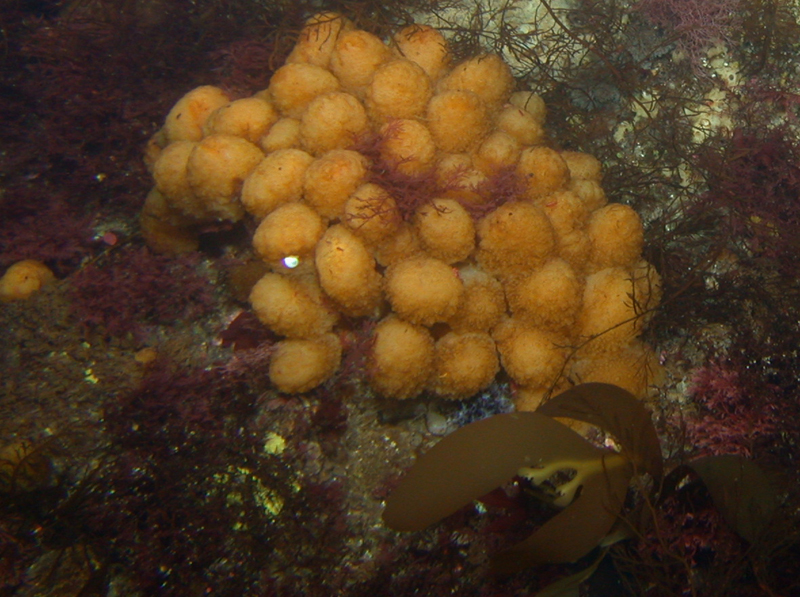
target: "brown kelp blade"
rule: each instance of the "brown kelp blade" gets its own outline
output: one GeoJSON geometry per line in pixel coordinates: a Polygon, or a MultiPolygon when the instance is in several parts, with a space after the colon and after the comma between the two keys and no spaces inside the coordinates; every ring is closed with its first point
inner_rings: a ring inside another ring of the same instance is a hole
{"type": "Polygon", "coordinates": [[[580,587],[584,581],[588,580],[594,573],[597,569],[607,553],[608,548],[604,548],[592,564],[586,568],[556,581],[531,597],[578,597],[580,594],[580,587]]]}
{"type": "Polygon", "coordinates": [[[622,388],[611,384],[593,382],[578,385],[556,396],[539,407],[536,412],[552,417],[566,417],[582,421],[597,426],[613,435],[620,444],[623,452],[638,468],[637,473],[649,473],[658,481],[662,477],[663,465],[660,443],[650,413],[636,397],[622,388]]]}
{"type": "Polygon", "coordinates": [[[492,572],[499,574],[511,574],[532,566],[547,563],[560,563],[576,561],[598,546],[617,521],[625,498],[632,471],[629,461],[619,455],[608,452],[600,456],[601,465],[584,479],[580,495],[566,508],[548,521],[525,540],[499,553],[492,558],[492,572]]]}
{"type": "Polygon", "coordinates": [[[688,466],[695,470],[706,486],[716,506],[725,519],[739,535],[751,542],[757,539],[770,522],[778,505],[778,496],[770,480],[763,470],[753,462],[737,455],[717,455],[700,458],[689,462],[688,466]]]}
{"type": "Polygon", "coordinates": [[[418,459],[387,501],[383,516],[385,523],[391,528],[402,531],[420,530],[438,521],[511,479],[521,467],[535,467],[562,460],[579,461],[596,461],[602,452],[590,444],[577,433],[549,417],[538,413],[521,412],[497,415],[465,426],[446,437],[418,459]]]}

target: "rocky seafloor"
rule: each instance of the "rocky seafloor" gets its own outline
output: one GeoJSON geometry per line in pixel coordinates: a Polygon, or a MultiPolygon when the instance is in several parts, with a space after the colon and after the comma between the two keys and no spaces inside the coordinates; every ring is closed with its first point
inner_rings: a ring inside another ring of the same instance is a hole
{"type": "Polygon", "coordinates": [[[417,454],[465,423],[511,409],[514,385],[502,378],[476,397],[454,403],[428,396],[402,401],[381,400],[368,389],[358,350],[333,380],[302,396],[279,395],[265,375],[275,337],[251,316],[246,296],[256,274],[248,266],[249,236],[243,228],[225,225],[202,233],[199,251],[177,258],[154,255],[143,244],[136,221],[151,181],[142,161],[145,145],[177,98],[200,84],[216,84],[237,97],[263,89],[291,48],[304,19],[321,9],[337,10],[383,38],[411,20],[441,28],[458,57],[498,51],[511,65],[520,89],[535,89],[548,104],[548,134],[557,147],[594,154],[604,165],[603,187],[610,199],[636,207],[645,225],[645,254],[664,280],[662,304],[645,333],[666,371],[650,403],[673,488],[642,504],[633,490],[625,511],[629,521],[651,516],[612,548],[581,588],[561,586],[563,595],[792,595],[800,590],[798,494],[800,403],[796,381],[800,332],[800,196],[798,6],[777,0],[674,0],[547,2],[298,2],[138,0],[18,1],[0,8],[2,145],[0,149],[0,267],[25,259],[42,260],[58,279],[27,301],[0,304],[0,430],[4,447],[0,483],[0,589],[3,595],[530,595],[595,563],[596,552],[574,565],[549,565],[501,579],[487,574],[489,555],[519,539],[552,513],[523,480],[419,533],[395,533],[381,523],[384,501],[417,454]],[[759,536],[746,541],[729,526],[700,482],[680,467],[694,457],[741,455],[767,472],[779,505],[759,536]]]}

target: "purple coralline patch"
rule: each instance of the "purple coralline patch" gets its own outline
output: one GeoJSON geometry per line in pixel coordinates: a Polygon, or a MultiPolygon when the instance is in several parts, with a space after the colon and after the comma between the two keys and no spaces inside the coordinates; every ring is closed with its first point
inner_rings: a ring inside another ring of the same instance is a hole
{"type": "Polygon", "coordinates": [[[149,324],[169,324],[181,319],[190,320],[208,313],[213,305],[211,281],[196,271],[200,260],[198,254],[189,254],[178,259],[154,254],[145,247],[126,247],[106,255],[82,268],[70,278],[74,312],[85,326],[100,326],[113,336],[136,331],[149,324]]]}

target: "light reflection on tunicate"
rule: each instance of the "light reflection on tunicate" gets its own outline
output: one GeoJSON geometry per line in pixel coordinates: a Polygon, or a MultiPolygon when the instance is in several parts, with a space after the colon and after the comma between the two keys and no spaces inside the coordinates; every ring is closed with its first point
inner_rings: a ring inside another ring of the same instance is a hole
{"type": "Polygon", "coordinates": [[[293,269],[299,265],[300,261],[299,257],[295,256],[288,256],[283,259],[283,264],[286,268],[293,269]]]}

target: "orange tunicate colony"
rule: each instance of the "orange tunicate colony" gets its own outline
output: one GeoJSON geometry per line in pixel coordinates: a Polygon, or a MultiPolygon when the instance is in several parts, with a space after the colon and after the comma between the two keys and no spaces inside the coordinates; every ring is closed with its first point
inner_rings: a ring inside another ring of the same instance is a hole
{"type": "Polygon", "coordinates": [[[656,365],[653,351],[638,339],[650,311],[660,300],[658,273],[641,258],[643,235],[640,217],[629,206],[608,203],[600,185],[601,165],[592,155],[548,147],[544,127],[546,109],[539,95],[515,90],[510,68],[496,55],[483,55],[452,66],[445,38],[432,27],[412,25],[400,31],[387,43],[332,12],[310,18],[286,64],[274,73],[269,87],[250,98],[232,100],[220,89],[206,85],[188,93],[174,107],[148,147],[146,160],[156,182],[140,217],[144,236],[154,250],[177,253],[197,247],[197,229],[212,222],[249,219],[254,227],[253,250],[270,270],[253,288],[249,299],[258,318],[283,339],[276,348],[268,374],[278,390],[290,393],[310,391],[336,373],[343,355],[340,334],[360,318],[374,320],[365,375],[374,391],[386,397],[407,398],[429,391],[446,398],[465,398],[488,386],[502,368],[518,387],[518,408],[534,408],[546,391],[583,381],[607,381],[645,395],[656,365]]]}
{"type": "Polygon", "coordinates": [[[0,278],[0,302],[9,302],[29,299],[43,287],[55,281],[55,277],[52,271],[43,263],[33,260],[24,260],[12,264],[0,278]]]}

